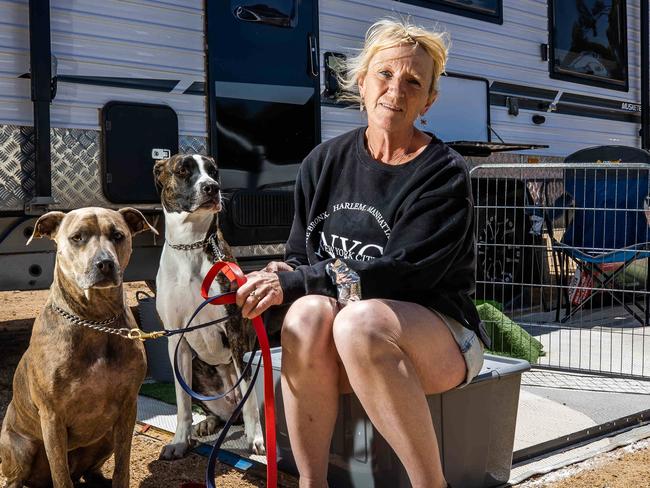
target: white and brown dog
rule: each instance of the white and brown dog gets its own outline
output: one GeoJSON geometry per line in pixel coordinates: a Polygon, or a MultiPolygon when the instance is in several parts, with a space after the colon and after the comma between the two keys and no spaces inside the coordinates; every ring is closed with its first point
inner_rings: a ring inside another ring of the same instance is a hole
{"type": "MultiPolygon", "coordinates": [[[[217,214],[222,207],[217,165],[212,158],[199,155],[175,155],[154,165],[154,177],[160,190],[165,219],[165,240],[156,281],[157,292],[156,307],[166,329],[183,328],[202,300],[200,293],[201,282],[213,263],[215,253],[222,253],[225,259],[233,261],[232,254],[218,227],[217,214]]],[[[169,352],[172,365],[174,352],[179,341],[179,369],[186,382],[202,393],[212,395],[230,388],[242,371],[243,355],[253,346],[254,330],[248,321],[237,315],[235,305],[225,307],[207,306],[199,313],[192,324],[196,324],[216,320],[230,313],[234,319],[187,333],[181,340],[177,334],[169,338],[169,352]]],[[[171,459],[184,457],[190,445],[192,430],[191,399],[175,381],[177,406],[177,428],[172,442],[163,448],[160,458],[171,459]]],[[[249,381],[245,380],[240,383],[240,388],[226,398],[202,403],[214,414],[196,428],[199,435],[206,435],[215,432],[219,422],[217,418],[224,420],[230,416],[246,389],[249,381]]],[[[256,398],[253,391],[242,410],[246,437],[251,451],[258,454],[265,452],[256,398]]],[[[226,291],[226,282],[222,281],[211,290],[211,295],[226,291]]]]}

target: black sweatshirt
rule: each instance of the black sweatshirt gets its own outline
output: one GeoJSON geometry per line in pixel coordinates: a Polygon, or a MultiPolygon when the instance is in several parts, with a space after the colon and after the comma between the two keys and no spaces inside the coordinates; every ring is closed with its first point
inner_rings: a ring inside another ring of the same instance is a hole
{"type": "Polygon", "coordinates": [[[295,191],[295,215],[284,259],[295,271],[278,272],[286,303],[310,293],[336,297],[336,289],[325,270],[326,264],[336,258],[341,259],[360,276],[362,298],[388,298],[418,303],[452,317],[481,337],[476,309],[469,296],[475,289],[475,263],[476,257],[471,184],[466,163],[461,156],[435,137],[417,157],[401,165],[388,165],[371,158],[365,148],[364,138],[365,128],[359,128],[320,144],[306,157],[299,170],[295,191]]]}

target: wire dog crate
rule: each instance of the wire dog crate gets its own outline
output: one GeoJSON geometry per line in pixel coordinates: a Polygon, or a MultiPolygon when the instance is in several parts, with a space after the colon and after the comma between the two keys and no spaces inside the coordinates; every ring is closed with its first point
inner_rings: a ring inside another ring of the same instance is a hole
{"type": "Polygon", "coordinates": [[[505,354],[518,355],[515,348],[539,348],[532,361],[537,366],[632,377],[650,377],[649,276],[650,237],[649,182],[650,165],[638,163],[596,162],[569,162],[561,164],[495,164],[475,166],[471,172],[474,197],[478,251],[476,300],[493,340],[493,349],[505,354]]]}

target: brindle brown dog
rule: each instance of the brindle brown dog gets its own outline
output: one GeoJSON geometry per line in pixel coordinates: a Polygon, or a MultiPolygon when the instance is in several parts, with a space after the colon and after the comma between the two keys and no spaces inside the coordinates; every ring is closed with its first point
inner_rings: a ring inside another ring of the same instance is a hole
{"type": "Polygon", "coordinates": [[[138,391],[146,372],[146,362],[142,342],[91,327],[104,327],[110,331],[137,327],[132,313],[125,303],[122,281],[123,273],[131,255],[132,236],[144,230],[154,230],[139,211],[127,207],[118,211],[98,208],[84,208],[67,213],[51,212],[39,217],[31,238],[46,236],[56,241],[57,253],[53,282],[45,308],[35,322],[29,346],[19,363],[13,379],[13,398],[8,407],[0,435],[0,466],[9,488],[42,487],[70,488],[81,478],[94,485],[108,483],[99,472],[101,467],[113,452],[115,459],[112,487],[129,487],[129,462],[138,391]]]}

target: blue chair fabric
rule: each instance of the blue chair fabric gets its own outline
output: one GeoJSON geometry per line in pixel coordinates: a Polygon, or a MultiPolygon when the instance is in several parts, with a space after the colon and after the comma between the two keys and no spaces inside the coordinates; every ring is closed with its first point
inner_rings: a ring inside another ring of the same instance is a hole
{"type": "Polygon", "coordinates": [[[586,251],[614,251],[650,241],[650,231],[643,212],[643,202],[648,192],[648,171],[617,169],[581,169],[571,168],[564,171],[565,193],[572,195],[575,205],[574,216],[562,239],[563,244],[586,251]]]}
{"type": "MultiPolygon", "coordinates": [[[[560,241],[555,240],[551,218],[545,218],[554,254],[554,265],[558,267],[566,305],[566,313],[562,321],[567,321],[579,310],[583,308],[597,293],[592,293],[587,300],[572,308],[567,289],[568,277],[568,266],[567,259],[571,259],[581,271],[590,273],[601,292],[606,291],[643,325],[648,325],[648,276],[646,283],[645,306],[641,307],[643,317],[635,312],[627,303],[608,288],[618,273],[623,272],[634,260],[650,257],[650,228],[643,212],[643,202],[649,191],[648,170],[622,167],[617,168],[615,164],[609,164],[602,169],[580,168],[580,163],[608,162],[612,163],[639,163],[650,164],[650,153],[644,150],[622,146],[600,146],[575,152],[564,160],[572,166],[564,170],[564,194],[554,206],[566,207],[566,202],[572,201],[573,216],[560,241]],[[613,263],[622,263],[616,271],[604,272],[601,266],[613,263]]],[[[558,294],[556,318],[558,321],[562,295],[558,294]]]]}

